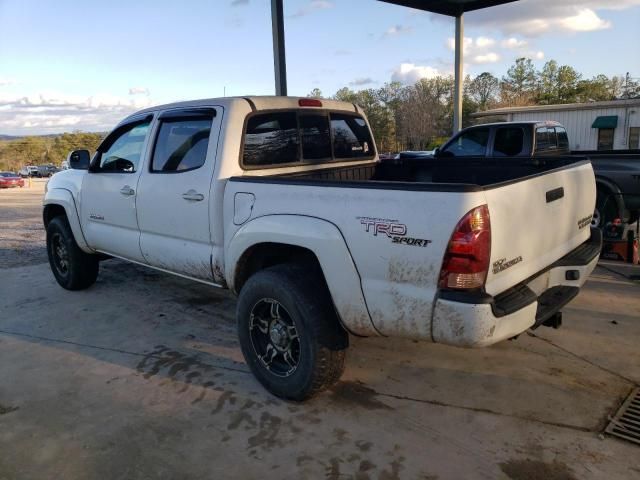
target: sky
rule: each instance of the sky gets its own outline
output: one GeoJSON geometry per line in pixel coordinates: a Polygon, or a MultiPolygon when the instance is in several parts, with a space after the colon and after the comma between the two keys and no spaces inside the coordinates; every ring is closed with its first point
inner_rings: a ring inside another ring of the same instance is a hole
{"type": "MultiPolygon", "coordinates": [[[[32,135],[75,131],[107,131],[126,115],[144,107],[181,100],[238,95],[269,95],[274,93],[270,0],[191,0],[180,2],[161,0],[58,1],[0,0],[0,135],[32,135]]],[[[304,96],[317,87],[328,97],[344,86],[354,89],[377,88],[392,80],[411,85],[420,78],[452,74],[454,19],[372,0],[284,0],[286,50],[289,94],[304,96]]],[[[640,76],[640,0],[524,0],[465,15],[465,73],[474,76],[487,70],[500,78],[517,57],[529,56],[540,69],[549,58],[574,67],[588,78],[597,74],[640,76]]]]}

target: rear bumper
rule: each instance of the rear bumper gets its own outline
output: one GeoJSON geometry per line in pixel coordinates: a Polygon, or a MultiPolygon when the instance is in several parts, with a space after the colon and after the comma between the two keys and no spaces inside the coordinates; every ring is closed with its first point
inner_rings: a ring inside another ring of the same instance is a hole
{"type": "Polygon", "coordinates": [[[442,292],[435,305],[432,326],[432,338],[436,342],[465,347],[478,347],[487,346],[520,334],[528,329],[537,327],[559,311],[577,295],[580,289],[597,264],[602,245],[602,235],[600,230],[592,229],[589,240],[533,277],[494,297],[488,295],[453,292],[442,292]]]}

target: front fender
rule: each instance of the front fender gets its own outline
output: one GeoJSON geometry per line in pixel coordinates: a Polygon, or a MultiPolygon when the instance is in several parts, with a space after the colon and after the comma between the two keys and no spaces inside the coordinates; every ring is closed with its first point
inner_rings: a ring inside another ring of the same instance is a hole
{"type": "Polygon", "coordinates": [[[43,203],[45,210],[47,206],[56,205],[63,207],[64,209],[75,240],[81,250],[87,253],[96,253],[88,245],[82,231],[76,204],[74,198],[69,190],[60,188],[55,188],[47,190],[43,203]]]}
{"type": "Polygon", "coordinates": [[[379,335],[372,322],[365,302],[359,275],[345,241],[339,229],[333,223],[313,217],[293,215],[271,215],[257,218],[243,225],[228,242],[225,249],[225,259],[227,283],[235,291],[235,280],[239,260],[248,249],[261,243],[273,243],[296,246],[308,249],[315,254],[319,262],[336,309],[345,328],[356,335],[367,336],[379,335]]]}

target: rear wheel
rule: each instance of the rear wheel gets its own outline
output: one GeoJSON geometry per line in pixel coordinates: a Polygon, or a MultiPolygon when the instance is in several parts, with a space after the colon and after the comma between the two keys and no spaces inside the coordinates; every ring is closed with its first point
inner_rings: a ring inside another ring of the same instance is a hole
{"type": "Polygon", "coordinates": [[[239,295],[237,311],[238,333],[242,351],[249,368],[264,387],[276,396],[291,400],[302,401],[329,387],[339,379],[344,369],[345,355],[348,344],[348,335],[339,323],[326,287],[323,281],[304,267],[293,265],[279,265],[259,272],[252,276],[243,287],[239,295]]]}
{"type": "Polygon", "coordinates": [[[96,256],[84,252],[78,247],[66,217],[58,216],[51,220],[47,227],[47,250],[50,266],[56,280],[63,288],[70,290],[79,290],[88,288],[95,283],[99,269],[99,263],[96,256]]]}

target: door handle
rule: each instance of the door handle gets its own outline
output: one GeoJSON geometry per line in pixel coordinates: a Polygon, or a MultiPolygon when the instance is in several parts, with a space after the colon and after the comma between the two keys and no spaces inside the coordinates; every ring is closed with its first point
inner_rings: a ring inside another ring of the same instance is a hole
{"type": "Polygon", "coordinates": [[[204,200],[204,195],[196,192],[195,190],[191,189],[185,193],[182,194],[182,198],[188,201],[200,201],[204,200]]]}
{"type": "Polygon", "coordinates": [[[546,202],[549,203],[553,202],[560,199],[564,197],[564,187],[560,187],[546,192],[546,202]]]}
{"type": "Polygon", "coordinates": [[[126,185],[120,189],[120,193],[123,195],[127,196],[131,196],[135,194],[135,190],[129,186],[127,185],[126,185]]]}

